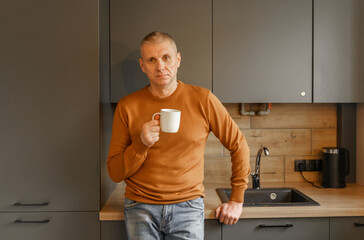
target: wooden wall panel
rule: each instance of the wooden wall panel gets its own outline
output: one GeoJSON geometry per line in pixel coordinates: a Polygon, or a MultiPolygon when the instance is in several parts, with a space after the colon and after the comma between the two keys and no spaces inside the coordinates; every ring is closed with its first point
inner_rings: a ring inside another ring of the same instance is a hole
{"type": "Polygon", "coordinates": [[[226,157],[219,157],[221,158],[215,157],[216,158],[211,157],[206,159],[205,160],[205,169],[204,167],[205,175],[204,182],[207,183],[217,183],[217,187],[220,183],[221,186],[230,184],[231,168],[231,163],[230,158],[226,157]]]}
{"type": "Polygon", "coordinates": [[[224,147],[223,146],[220,142],[218,138],[211,132],[208,137],[206,144],[205,151],[205,157],[223,156],[223,151],[224,147]]]}
{"type": "MultiPolygon", "coordinates": [[[[320,155],[316,156],[289,156],[285,157],[285,182],[304,182],[300,173],[301,172],[295,172],[294,169],[294,160],[299,159],[321,159],[320,155]]],[[[320,172],[303,172],[304,176],[307,180],[317,182],[315,183],[321,184],[322,173],[320,172]]]]}
{"type": "Polygon", "coordinates": [[[273,104],[269,115],[263,116],[253,116],[251,120],[252,128],[272,128],[276,129],[297,128],[305,128],[309,129],[316,128],[331,128],[336,129],[337,125],[337,121],[336,104],[273,104]]]}
{"type": "Polygon", "coordinates": [[[240,128],[250,128],[251,123],[251,119],[250,116],[244,116],[240,115],[240,104],[236,103],[224,103],[225,108],[226,108],[230,115],[239,127],[240,128]]]}
{"type": "MultiPolygon", "coordinates": [[[[268,148],[271,156],[298,155],[311,155],[311,129],[243,129],[243,133],[247,140],[250,150],[250,155],[255,157],[261,145],[268,148]]],[[[229,151],[225,150],[224,155],[229,156],[228,152],[229,151]]]]}
{"type": "MultiPolygon", "coordinates": [[[[284,157],[272,157],[262,156],[261,159],[260,165],[261,179],[261,183],[268,182],[284,182],[284,170],[285,172],[284,165],[284,157]]],[[[250,162],[252,172],[256,171],[255,170],[256,161],[256,157],[251,157],[250,162]]],[[[262,184],[262,187],[264,187],[264,184],[262,184]]],[[[251,177],[250,180],[251,182],[251,177]]]]}
{"type": "Polygon", "coordinates": [[[325,147],[336,147],[337,145],[337,133],[336,129],[313,129],[312,132],[312,155],[318,155],[322,154],[322,148],[325,147]]]}
{"type": "MultiPolygon", "coordinates": [[[[262,157],[261,170],[261,182],[304,182],[299,172],[294,172],[294,159],[322,159],[321,148],[327,146],[336,146],[337,138],[337,111],[336,104],[273,104],[269,115],[263,116],[240,116],[240,104],[236,103],[223,104],[224,105],[247,139],[250,150],[250,162],[253,172],[255,167],[255,160],[258,149],[262,146],[268,147],[271,155],[262,157]]],[[[205,158],[205,182],[214,181],[228,183],[231,175],[230,154],[221,144],[215,136],[210,135],[206,145],[205,158]]],[[[307,179],[320,183],[321,172],[305,172],[304,175],[307,179]]],[[[245,104],[245,110],[259,110],[262,104],[245,104]]]]}

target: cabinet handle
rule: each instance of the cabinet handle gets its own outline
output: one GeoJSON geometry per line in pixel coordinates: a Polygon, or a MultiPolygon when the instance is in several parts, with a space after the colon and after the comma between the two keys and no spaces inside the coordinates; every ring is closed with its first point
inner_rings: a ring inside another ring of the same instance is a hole
{"type": "Polygon", "coordinates": [[[28,207],[29,206],[34,206],[38,207],[42,206],[46,206],[50,203],[49,202],[45,202],[36,204],[25,204],[17,202],[18,203],[14,203],[13,206],[18,206],[22,207],[24,206],[28,207]]]}
{"type": "Polygon", "coordinates": [[[14,223],[21,224],[27,224],[31,223],[35,224],[33,223],[38,224],[45,224],[50,222],[50,220],[48,219],[41,221],[25,221],[18,219],[19,220],[15,220],[14,223]]]}
{"type": "Polygon", "coordinates": [[[284,228],[293,227],[293,224],[276,225],[270,225],[260,224],[259,227],[262,228],[284,228]]]}
{"type": "Polygon", "coordinates": [[[363,227],[364,225],[364,224],[360,223],[355,223],[353,224],[357,227],[363,227]]]}

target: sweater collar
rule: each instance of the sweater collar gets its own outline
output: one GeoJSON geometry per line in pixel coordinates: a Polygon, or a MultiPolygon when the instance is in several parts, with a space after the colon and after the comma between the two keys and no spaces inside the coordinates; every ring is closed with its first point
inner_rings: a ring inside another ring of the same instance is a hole
{"type": "Polygon", "coordinates": [[[147,85],[144,89],[148,97],[155,101],[162,102],[170,101],[171,100],[176,98],[181,92],[183,88],[184,84],[184,83],[177,79],[178,85],[174,92],[169,96],[165,98],[160,98],[153,95],[148,89],[150,85],[147,85]]]}

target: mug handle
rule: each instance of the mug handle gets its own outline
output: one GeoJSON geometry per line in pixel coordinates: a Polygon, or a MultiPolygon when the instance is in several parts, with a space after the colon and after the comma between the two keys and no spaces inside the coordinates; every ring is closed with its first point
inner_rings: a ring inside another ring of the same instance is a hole
{"type": "Polygon", "coordinates": [[[154,117],[157,115],[161,115],[159,112],[154,114],[153,113],[152,120],[154,120],[154,117]]]}

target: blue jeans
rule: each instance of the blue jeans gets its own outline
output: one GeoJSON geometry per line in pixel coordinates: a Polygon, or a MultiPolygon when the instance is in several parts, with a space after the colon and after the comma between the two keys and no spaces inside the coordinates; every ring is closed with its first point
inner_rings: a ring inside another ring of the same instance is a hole
{"type": "Polygon", "coordinates": [[[147,204],[134,201],[126,198],[124,202],[124,210],[126,227],[128,238],[130,240],[144,240],[161,239],[172,240],[177,239],[204,240],[204,205],[203,198],[200,197],[195,199],[179,203],[171,204],[147,204]]]}

